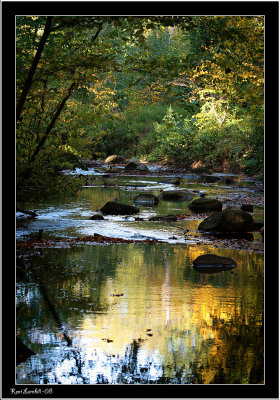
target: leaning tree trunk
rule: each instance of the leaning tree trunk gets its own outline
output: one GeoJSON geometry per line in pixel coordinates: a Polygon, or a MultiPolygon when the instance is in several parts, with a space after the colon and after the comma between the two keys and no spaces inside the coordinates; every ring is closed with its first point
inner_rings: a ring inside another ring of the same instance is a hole
{"type": "Polygon", "coordinates": [[[26,79],[24,85],[23,89],[18,102],[16,109],[16,121],[18,121],[21,115],[24,104],[29,91],[32,84],[34,75],[36,70],[43,51],[45,45],[51,31],[51,23],[53,18],[52,16],[48,16],[47,18],[45,27],[44,32],[41,38],[38,46],[37,51],[30,68],[26,79]]]}
{"type": "Polygon", "coordinates": [[[39,142],[36,147],[36,148],[29,161],[30,164],[33,163],[40,150],[44,144],[51,132],[55,124],[55,123],[59,116],[66,102],[70,96],[77,82],[73,82],[71,86],[69,88],[67,94],[63,99],[59,105],[57,110],[46,130],[44,134],[39,142]]]}

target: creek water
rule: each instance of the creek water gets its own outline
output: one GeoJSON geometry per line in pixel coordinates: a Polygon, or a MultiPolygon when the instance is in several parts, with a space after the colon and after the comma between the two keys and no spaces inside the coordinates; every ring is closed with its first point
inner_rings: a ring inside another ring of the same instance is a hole
{"type": "MultiPolygon", "coordinates": [[[[264,380],[263,354],[264,260],[261,252],[212,247],[211,239],[200,244],[201,234],[197,230],[200,219],[187,208],[190,201],[172,202],[161,200],[157,206],[140,206],[139,216],[144,221],[136,221],[134,217],[105,216],[105,220],[97,221],[89,220],[90,216],[108,201],[116,199],[131,205],[137,193],[148,191],[158,195],[161,191],[175,188],[162,178],[149,176],[109,176],[104,187],[104,177],[92,172],[92,182],[75,195],[51,200],[30,201],[18,205],[25,210],[36,210],[38,218],[28,221],[18,212],[17,240],[21,240],[43,229],[44,238],[73,237],[97,234],[135,240],[135,243],[102,245],[98,244],[33,249],[32,272],[16,284],[17,298],[17,335],[35,354],[17,366],[16,384],[159,384],[207,384],[212,383],[261,384],[264,380]],[[194,271],[192,264],[195,258],[206,252],[233,258],[237,265],[233,270],[207,274],[194,271]],[[170,223],[146,221],[150,216],[172,214],[185,214],[185,219],[170,223]],[[146,238],[155,238],[163,243],[149,244],[136,242],[146,238]]],[[[207,192],[207,196],[241,202],[245,196],[255,197],[251,181],[236,176],[230,186],[226,185],[222,174],[219,182],[210,185],[196,176],[184,176],[179,188],[193,191],[195,198],[199,190],[207,192]]],[[[263,208],[260,203],[254,209],[254,220],[263,219],[263,208]]],[[[253,242],[261,243],[261,235],[254,232],[253,242]]]]}

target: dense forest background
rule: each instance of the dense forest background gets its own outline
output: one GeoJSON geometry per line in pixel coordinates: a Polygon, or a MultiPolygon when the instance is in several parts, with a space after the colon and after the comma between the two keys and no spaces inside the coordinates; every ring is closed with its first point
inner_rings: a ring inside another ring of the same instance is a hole
{"type": "Polygon", "coordinates": [[[17,192],[29,187],[37,188],[45,192],[75,189],[70,177],[62,174],[62,170],[81,166],[81,158],[102,159],[114,153],[128,158],[136,156],[149,162],[167,162],[189,169],[199,166],[218,170],[263,175],[264,141],[264,17],[258,16],[135,17],[131,16],[121,17],[100,16],[66,17],[21,16],[16,18],[17,139],[16,148],[17,192]]]}

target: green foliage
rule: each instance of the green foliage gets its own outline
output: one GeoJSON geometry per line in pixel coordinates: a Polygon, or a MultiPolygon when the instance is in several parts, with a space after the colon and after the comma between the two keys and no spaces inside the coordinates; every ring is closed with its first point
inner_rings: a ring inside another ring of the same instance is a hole
{"type": "MultiPolygon", "coordinates": [[[[171,17],[96,16],[72,17],[52,17],[50,30],[38,63],[34,69],[17,126],[17,169],[19,186],[47,187],[51,192],[64,177],[60,172],[66,168],[74,168],[79,157],[102,158],[111,154],[120,154],[126,157],[136,155],[154,161],[166,160],[190,167],[194,161],[201,161],[206,167],[237,170],[242,169],[250,173],[262,173],[264,156],[263,85],[264,22],[262,17],[223,16],[171,17]]],[[[20,16],[16,18],[17,24],[17,102],[21,98],[45,29],[47,17],[39,16],[20,16]]]]}
{"type": "Polygon", "coordinates": [[[63,170],[76,167],[83,168],[83,166],[79,158],[67,149],[57,149],[51,145],[43,152],[41,152],[32,165],[31,170],[27,177],[26,175],[27,167],[19,163],[19,168],[17,168],[17,198],[44,196],[50,195],[54,193],[59,194],[65,192],[73,193],[77,191],[79,187],[78,182],[73,176],[64,174],[63,170]]]}
{"type": "MultiPolygon", "coordinates": [[[[170,106],[161,123],[155,123],[155,131],[157,135],[157,140],[158,144],[157,151],[164,157],[170,161],[187,166],[189,166],[193,160],[192,149],[195,132],[195,127],[189,118],[179,114],[170,106]]],[[[186,111],[184,113],[186,116],[186,111]]]]}
{"type": "Polygon", "coordinates": [[[149,106],[146,106],[139,110],[129,110],[121,114],[119,118],[114,120],[104,140],[107,155],[115,153],[121,154],[128,157],[133,155],[144,156],[148,156],[157,144],[157,141],[154,128],[154,123],[161,121],[165,114],[167,106],[160,104],[153,104],[149,106]]]}

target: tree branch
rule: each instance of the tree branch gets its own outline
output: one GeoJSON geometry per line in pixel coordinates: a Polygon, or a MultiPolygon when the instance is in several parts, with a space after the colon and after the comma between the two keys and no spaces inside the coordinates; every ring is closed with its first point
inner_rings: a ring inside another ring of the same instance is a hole
{"type": "Polygon", "coordinates": [[[55,123],[59,116],[66,102],[70,96],[77,82],[73,82],[71,86],[69,87],[67,95],[65,96],[58,107],[56,112],[47,128],[45,133],[42,137],[32,155],[29,162],[32,163],[35,159],[39,152],[41,148],[44,144],[52,130],[55,124],[55,123]]]}
{"type": "Polygon", "coordinates": [[[102,21],[99,25],[98,29],[94,36],[92,40],[94,42],[97,38],[102,29],[103,23],[102,21]]]}
{"type": "Polygon", "coordinates": [[[48,16],[47,18],[45,27],[44,32],[40,40],[37,50],[36,54],[33,60],[26,79],[24,85],[23,89],[16,108],[16,121],[18,121],[21,115],[22,111],[25,101],[33,80],[33,78],[45,45],[51,30],[51,25],[53,17],[52,16],[48,16]]]}

